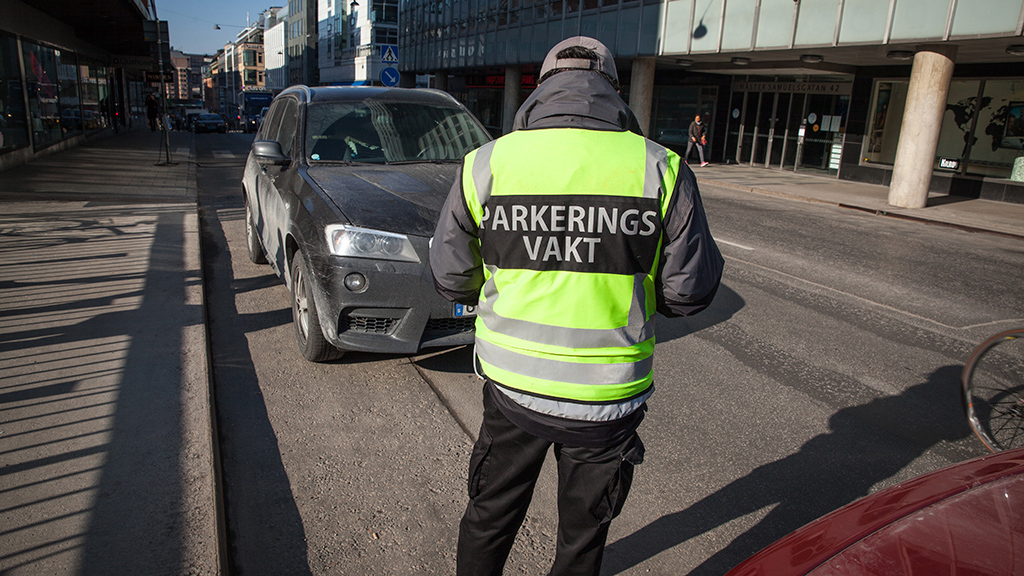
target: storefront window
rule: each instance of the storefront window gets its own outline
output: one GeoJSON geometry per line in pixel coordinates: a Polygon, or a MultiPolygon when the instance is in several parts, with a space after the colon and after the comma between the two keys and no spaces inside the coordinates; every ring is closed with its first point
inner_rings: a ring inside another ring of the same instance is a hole
{"type": "Polygon", "coordinates": [[[966,159],[971,150],[971,132],[977,108],[977,103],[980,81],[952,81],[950,87],[936,154],[937,157],[961,159],[966,159]]]}
{"type": "Polygon", "coordinates": [[[989,80],[984,83],[983,94],[975,134],[976,140],[971,150],[970,158],[967,164],[968,173],[1008,178],[1015,158],[1024,155],[1024,78],[1011,80],[989,80]]]}
{"type": "Polygon", "coordinates": [[[865,162],[884,164],[894,164],[898,141],[909,84],[909,81],[879,81],[875,85],[872,108],[872,118],[869,124],[869,132],[864,156],[865,162]]]}
{"type": "Polygon", "coordinates": [[[17,46],[15,38],[0,34],[0,153],[27,146],[29,142],[22,89],[22,85],[17,57],[17,46]]]}
{"type": "Polygon", "coordinates": [[[84,129],[80,104],[78,71],[76,56],[67,52],[56,51],[59,89],[59,98],[61,110],[61,128],[65,137],[79,133],[84,129]]]}
{"type": "MultiPolygon", "coordinates": [[[[1015,158],[1024,154],[1024,126],[1018,124],[1024,114],[1024,80],[955,81],[951,83],[936,153],[936,167],[940,157],[960,159],[967,173],[981,176],[1008,177],[1015,158]]],[[[872,104],[872,114],[864,152],[864,162],[893,165],[895,158],[909,85],[909,81],[878,81],[875,85],[872,104]]]]}
{"type": "Polygon", "coordinates": [[[59,103],[58,81],[56,55],[54,49],[23,42],[26,78],[26,87],[29,98],[29,109],[35,146],[40,148],[52,145],[60,141],[63,135],[61,127],[61,113],[59,103]]]}
{"type": "Polygon", "coordinates": [[[106,107],[108,103],[109,87],[106,68],[94,66],[80,66],[82,82],[82,92],[81,96],[83,113],[83,122],[85,130],[95,130],[107,127],[106,107]]]}

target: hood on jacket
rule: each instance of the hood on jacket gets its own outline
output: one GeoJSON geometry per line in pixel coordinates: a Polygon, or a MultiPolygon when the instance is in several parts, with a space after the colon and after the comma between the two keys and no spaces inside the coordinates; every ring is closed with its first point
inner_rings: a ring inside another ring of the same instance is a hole
{"type": "Polygon", "coordinates": [[[571,128],[617,131],[630,131],[643,135],[636,117],[609,82],[597,73],[581,70],[567,70],[556,74],[543,81],[521,106],[515,117],[512,129],[571,128]]]}

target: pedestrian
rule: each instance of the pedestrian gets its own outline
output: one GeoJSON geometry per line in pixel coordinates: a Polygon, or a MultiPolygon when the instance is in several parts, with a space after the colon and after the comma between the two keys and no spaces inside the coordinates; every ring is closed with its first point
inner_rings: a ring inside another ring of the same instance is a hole
{"type": "Polygon", "coordinates": [[[540,71],[540,84],[517,112],[512,132],[467,154],[442,211],[431,245],[430,262],[438,292],[451,301],[477,306],[475,366],[483,380],[483,423],[469,463],[469,503],[460,524],[457,553],[458,576],[500,575],[528,507],[546,453],[553,447],[559,475],[557,545],[551,575],[598,575],[610,521],[619,514],[631,486],[634,466],[643,462],[644,447],[637,433],[653,389],[654,312],[677,316],[693,314],[709,306],[720,283],[723,260],[709,231],[694,175],[675,153],[643,137],[636,118],[618,94],[618,78],[611,52],[595,38],[575,37],[560,42],[547,54],[540,71]]]}
{"type": "Polygon", "coordinates": [[[157,131],[159,112],[159,104],[155,95],[151,93],[146,96],[145,103],[148,121],[151,131],[157,131]]]}
{"type": "Polygon", "coordinates": [[[688,162],[689,156],[691,151],[694,146],[697,148],[702,167],[707,166],[709,163],[705,161],[704,152],[704,147],[706,144],[706,126],[703,124],[701,115],[697,114],[693,122],[690,124],[688,132],[689,138],[685,155],[684,160],[688,162]]]}

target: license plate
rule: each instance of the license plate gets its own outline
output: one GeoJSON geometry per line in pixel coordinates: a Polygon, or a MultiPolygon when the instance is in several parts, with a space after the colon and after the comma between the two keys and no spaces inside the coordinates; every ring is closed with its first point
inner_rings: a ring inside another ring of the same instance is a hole
{"type": "Polygon", "coordinates": [[[476,316],[476,306],[472,306],[455,303],[454,306],[454,317],[471,317],[476,316]]]}

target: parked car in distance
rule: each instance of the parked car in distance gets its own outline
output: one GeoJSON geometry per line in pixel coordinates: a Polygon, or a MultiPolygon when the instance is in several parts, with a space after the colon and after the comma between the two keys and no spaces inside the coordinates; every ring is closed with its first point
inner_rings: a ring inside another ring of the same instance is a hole
{"type": "Polygon", "coordinates": [[[226,133],[228,129],[227,124],[221,116],[215,113],[204,113],[197,116],[193,123],[195,133],[215,132],[226,133]]]}
{"type": "Polygon", "coordinates": [[[246,207],[247,244],[251,261],[268,262],[290,290],[295,332],[302,355],[310,361],[329,361],[350,350],[390,353],[414,353],[425,347],[457,345],[473,342],[474,310],[446,301],[435,292],[427,250],[442,206],[464,155],[491,139],[477,119],[451,96],[441,91],[397,88],[295,86],[276,96],[257,134],[245,166],[242,184],[246,207]]]}
{"type": "Polygon", "coordinates": [[[257,131],[260,125],[261,127],[266,116],[269,110],[269,106],[262,108],[258,116],[257,125],[257,131]]]}
{"type": "Polygon", "coordinates": [[[918,477],[869,495],[818,519],[782,538],[728,572],[726,576],[847,576],[868,575],[905,576],[925,574],[1007,576],[1024,574],[1024,448],[968,460],[918,477]]]}

